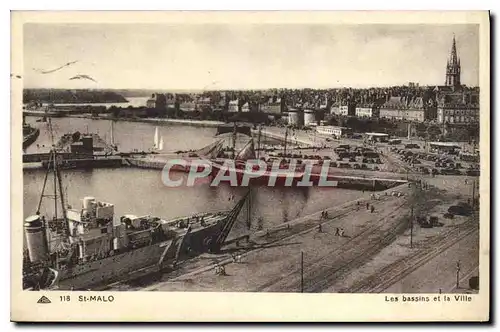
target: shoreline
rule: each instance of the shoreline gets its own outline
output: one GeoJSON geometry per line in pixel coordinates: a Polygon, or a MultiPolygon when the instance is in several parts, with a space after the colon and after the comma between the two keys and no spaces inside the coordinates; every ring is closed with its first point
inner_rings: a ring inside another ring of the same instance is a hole
{"type": "MultiPolygon", "coordinates": [[[[59,118],[59,117],[78,118],[97,120],[121,121],[130,122],[150,123],[160,125],[183,125],[196,127],[215,128],[219,126],[227,124],[226,122],[209,120],[196,120],[182,119],[160,118],[123,118],[101,117],[97,117],[85,114],[78,114],[58,116],[54,116],[51,114],[47,114],[43,112],[33,111],[23,111],[23,114],[30,116],[34,116],[43,117],[43,116],[59,118]]],[[[284,143],[285,139],[284,134],[274,132],[264,129],[260,132],[263,137],[271,138],[284,143]]],[[[305,145],[308,147],[314,147],[313,142],[300,138],[293,138],[295,139],[288,138],[288,143],[305,145]]],[[[258,130],[252,128],[251,131],[252,135],[258,135],[258,130]]]]}
{"type": "Polygon", "coordinates": [[[23,114],[29,116],[34,116],[43,117],[43,116],[59,118],[60,117],[77,118],[81,118],[95,120],[123,121],[129,122],[133,122],[152,123],[161,125],[166,124],[170,124],[185,125],[199,127],[211,127],[216,128],[220,125],[226,124],[224,123],[226,122],[207,120],[195,120],[181,119],[159,118],[124,118],[102,117],[97,117],[85,114],[68,114],[60,116],[54,116],[51,114],[47,114],[43,112],[31,111],[23,111],[23,114]]]}

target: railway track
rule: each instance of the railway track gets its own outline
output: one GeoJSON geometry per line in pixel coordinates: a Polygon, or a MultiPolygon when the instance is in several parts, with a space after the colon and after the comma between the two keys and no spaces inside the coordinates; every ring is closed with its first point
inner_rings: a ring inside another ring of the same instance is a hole
{"type": "MultiPolygon", "coordinates": [[[[328,219],[319,219],[314,216],[321,214],[320,211],[309,216],[298,222],[292,222],[289,224],[300,224],[307,225],[303,230],[286,236],[273,239],[275,237],[275,233],[287,229],[282,226],[278,228],[270,230],[265,244],[251,248],[243,249],[241,250],[246,250],[240,254],[241,258],[250,254],[258,252],[266,249],[266,245],[279,244],[279,243],[293,239],[293,238],[312,231],[317,228],[318,223],[327,224],[358,210],[360,206],[355,204],[356,201],[364,201],[367,199],[357,199],[350,202],[345,203],[340,206],[336,207],[334,211],[329,211],[330,215],[328,219]]],[[[173,278],[165,281],[174,281],[188,275],[193,276],[212,268],[212,266],[210,266],[193,271],[189,271],[189,267],[184,266],[179,269],[186,269],[184,273],[179,270],[164,274],[164,277],[168,277],[172,273],[174,274],[173,278]]],[[[104,285],[99,288],[106,289],[118,289],[121,287],[126,287],[124,282],[120,282],[109,285],[104,285]]],[[[224,265],[232,262],[232,259],[230,255],[225,255],[218,259],[218,265],[224,265]]],[[[373,204],[378,205],[389,200],[393,196],[380,196],[379,201],[372,201],[373,204]]],[[[183,263],[189,264],[191,260],[188,260],[183,263]]]]}
{"type": "MultiPolygon", "coordinates": [[[[325,286],[330,285],[331,278],[342,272],[351,268],[362,260],[369,258],[366,250],[360,250],[360,246],[366,245],[367,243],[376,242],[374,245],[368,245],[368,250],[371,254],[376,249],[382,248],[388,244],[387,241],[392,241],[401,230],[408,226],[403,222],[396,222],[401,225],[398,227],[393,227],[393,223],[389,223],[383,222],[391,219],[397,215],[398,211],[409,203],[406,201],[394,209],[377,220],[375,224],[366,228],[351,238],[339,248],[337,248],[315,259],[306,266],[307,271],[304,275],[304,291],[321,291],[325,286]],[[385,232],[385,228],[392,229],[391,234],[383,237],[382,241],[379,240],[378,232],[385,232]],[[330,261],[328,267],[325,266],[326,257],[335,257],[334,261],[330,261]],[[333,267],[341,265],[333,270],[328,268],[333,267]]],[[[258,287],[255,291],[289,291],[292,289],[297,289],[297,278],[300,274],[300,267],[287,274],[258,287]]]]}
{"type": "MultiPolygon", "coordinates": [[[[308,292],[320,292],[330,287],[334,282],[340,278],[346,273],[353,269],[361,266],[373,256],[395,240],[399,234],[403,232],[408,226],[406,220],[407,214],[399,218],[400,222],[387,225],[382,224],[375,227],[367,237],[362,237],[358,243],[342,248],[343,252],[339,260],[334,261],[331,266],[341,265],[333,269],[319,269],[310,280],[303,291],[308,292]]],[[[399,208],[392,212],[394,213],[398,212],[399,208]]]]}
{"type": "Polygon", "coordinates": [[[457,242],[473,233],[479,231],[475,224],[471,222],[467,222],[466,224],[450,229],[426,242],[427,250],[419,250],[412,254],[402,258],[386,266],[380,270],[350,287],[343,290],[340,292],[355,293],[378,293],[382,292],[432,259],[448,248],[457,243],[457,242]],[[460,229],[461,226],[465,226],[465,231],[460,229]]]}

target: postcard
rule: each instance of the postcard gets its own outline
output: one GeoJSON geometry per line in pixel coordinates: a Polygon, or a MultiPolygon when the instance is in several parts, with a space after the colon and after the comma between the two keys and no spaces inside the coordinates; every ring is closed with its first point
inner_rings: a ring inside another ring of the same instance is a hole
{"type": "Polygon", "coordinates": [[[11,321],[24,322],[348,322],[489,321],[490,303],[490,155],[490,35],[488,11],[438,12],[327,12],[186,12],[12,11],[11,122],[12,131],[11,230],[11,321]]]}

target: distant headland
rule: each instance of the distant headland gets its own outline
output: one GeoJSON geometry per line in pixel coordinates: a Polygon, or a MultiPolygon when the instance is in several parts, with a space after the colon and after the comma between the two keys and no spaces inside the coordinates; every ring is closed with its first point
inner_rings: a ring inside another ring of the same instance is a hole
{"type": "Polygon", "coordinates": [[[113,103],[128,102],[128,100],[121,94],[114,91],[104,90],[84,90],[56,89],[23,89],[23,103],[40,102],[58,104],[91,103],[113,103]]]}

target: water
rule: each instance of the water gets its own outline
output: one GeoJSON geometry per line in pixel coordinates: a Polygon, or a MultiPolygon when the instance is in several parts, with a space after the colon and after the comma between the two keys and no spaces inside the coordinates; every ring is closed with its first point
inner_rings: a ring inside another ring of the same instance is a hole
{"type": "MultiPolygon", "coordinates": [[[[205,146],[218,139],[215,136],[216,130],[213,128],[201,128],[188,126],[171,125],[167,126],[158,126],[160,136],[163,136],[164,142],[163,152],[173,152],[179,150],[197,149],[205,146]]],[[[114,125],[113,136],[114,141],[118,146],[119,150],[123,152],[129,152],[135,149],[142,151],[149,151],[153,146],[153,142],[156,125],[149,123],[132,122],[122,121],[115,121],[114,125]]],[[[64,133],[72,133],[79,130],[81,133],[92,132],[98,134],[109,143],[111,139],[111,120],[100,120],[84,118],[65,118],[51,118],[55,143],[64,133]]],[[[38,117],[31,117],[27,116],[25,121],[40,129],[40,134],[37,140],[26,149],[26,153],[31,153],[48,152],[51,145],[51,138],[47,123],[37,122],[38,117]]]]}
{"type": "MultiPolygon", "coordinates": [[[[161,170],[122,168],[118,169],[61,170],[66,201],[75,208],[81,208],[81,199],[86,196],[92,196],[97,199],[115,204],[115,217],[127,214],[159,216],[163,218],[170,218],[204,212],[225,210],[233,207],[237,199],[245,194],[246,188],[235,188],[225,185],[213,188],[206,184],[195,187],[168,188],[161,182],[161,170]],[[230,200],[233,195],[236,199],[230,200]]],[[[286,221],[352,200],[359,196],[359,191],[327,188],[279,188],[257,187],[252,190],[252,230],[256,227],[256,220],[261,216],[264,220],[264,227],[270,227],[281,224],[286,221]]],[[[164,140],[164,151],[196,149],[203,147],[216,140],[214,128],[202,128],[172,125],[174,126],[160,126],[159,130],[164,140]]],[[[155,125],[135,122],[114,122],[114,138],[122,151],[130,151],[134,149],[146,150],[152,147],[155,125]]],[[[102,137],[109,136],[111,125],[110,120],[97,120],[77,118],[53,118],[56,140],[63,134],[76,131],[87,132],[98,132],[102,137]]],[[[35,214],[42,189],[45,170],[24,170],[23,182],[24,196],[24,217],[35,214]]],[[[31,153],[47,150],[51,140],[45,123],[36,123],[41,130],[39,139],[27,150],[31,153]]],[[[50,217],[54,212],[54,200],[45,197],[40,212],[50,217]]],[[[246,214],[243,210],[234,231],[241,231],[246,227],[243,220],[246,214]]],[[[50,176],[46,193],[53,193],[53,183],[50,176]]],[[[28,123],[35,123],[35,118],[27,117],[28,123]]]]}
{"type": "Polygon", "coordinates": [[[146,97],[127,97],[128,102],[116,103],[76,103],[54,104],[54,106],[106,106],[106,108],[109,108],[113,106],[120,107],[130,107],[128,106],[137,107],[145,107],[147,101],[150,97],[148,96],[146,97]]]}

